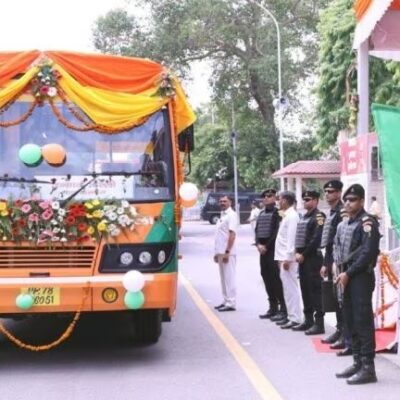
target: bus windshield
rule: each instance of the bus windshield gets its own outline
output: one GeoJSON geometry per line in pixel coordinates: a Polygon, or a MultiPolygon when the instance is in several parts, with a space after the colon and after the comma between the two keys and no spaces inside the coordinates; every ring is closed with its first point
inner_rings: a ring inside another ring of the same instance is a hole
{"type": "MultiPolygon", "coordinates": [[[[95,198],[110,199],[124,199],[132,201],[161,201],[172,200],[174,182],[172,149],[167,110],[161,110],[152,115],[141,125],[125,132],[106,134],[93,131],[81,132],[68,128],[58,121],[48,103],[40,107],[36,107],[32,115],[24,122],[15,126],[0,128],[0,184],[2,198],[30,198],[35,192],[40,198],[63,200],[69,199],[84,200],[95,198]],[[66,153],[65,163],[60,166],[50,165],[44,160],[37,166],[26,166],[18,156],[20,148],[27,143],[43,146],[52,143],[61,145],[66,153]]],[[[15,120],[26,112],[29,106],[29,102],[16,102],[0,116],[0,120],[5,121],[15,120]]],[[[65,118],[75,125],[83,125],[75,119],[62,103],[56,105],[65,118]]]]}

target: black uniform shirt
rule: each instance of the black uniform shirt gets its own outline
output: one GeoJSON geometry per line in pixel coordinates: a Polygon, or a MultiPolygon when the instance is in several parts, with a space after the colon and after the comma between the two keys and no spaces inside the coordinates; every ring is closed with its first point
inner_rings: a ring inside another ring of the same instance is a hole
{"type": "Polygon", "coordinates": [[[325,214],[315,208],[305,214],[303,218],[311,218],[307,225],[306,236],[306,245],[304,248],[300,248],[296,249],[296,251],[306,257],[311,254],[315,254],[320,246],[323,227],[324,222],[325,218],[325,214]]]}
{"type": "MultiPolygon", "coordinates": [[[[256,244],[259,245],[257,244],[265,245],[267,248],[269,250],[274,248],[275,242],[281,219],[277,208],[273,205],[269,206],[266,206],[264,210],[261,211],[261,213],[272,213],[271,220],[271,235],[267,238],[257,238],[256,236],[256,244]]],[[[259,219],[257,219],[257,221],[255,230],[257,233],[257,227],[259,219]]]]}
{"type": "Polygon", "coordinates": [[[349,224],[353,223],[357,224],[352,236],[351,241],[350,252],[355,252],[354,256],[348,261],[346,272],[349,277],[362,273],[374,268],[379,254],[379,243],[381,235],[380,236],[377,219],[371,215],[367,214],[363,208],[357,215],[349,220],[349,224]]]}
{"type": "Polygon", "coordinates": [[[334,261],[333,254],[333,247],[334,239],[337,229],[337,227],[342,220],[341,212],[339,211],[343,208],[343,204],[340,200],[335,208],[330,210],[330,215],[336,215],[332,218],[330,232],[330,237],[328,238],[328,242],[325,248],[325,252],[323,264],[324,265],[329,268],[331,268],[334,261]]]}

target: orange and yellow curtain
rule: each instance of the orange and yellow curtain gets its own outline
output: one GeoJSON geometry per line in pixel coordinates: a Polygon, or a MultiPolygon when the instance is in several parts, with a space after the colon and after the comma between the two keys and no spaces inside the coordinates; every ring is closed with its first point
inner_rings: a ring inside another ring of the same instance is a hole
{"type": "Polygon", "coordinates": [[[53,67],[62,75],[58,83],[69,99],[79,107],[97,124],[108,128],[117,130],[137,125],[143,122],[145,118],[157,111],[169,102],[173,101],[177,134],[195,122],[195,116],[177,79],[173,79],[176,94],[173,99],[161,96],[159,89],[161,81],[161,75],[164,69],[161,65],[151,61],[142,59],[92,54],[86,54],[66,52],[46,52],[32,51],[26,52],[0,53],[0,108],[21,94],[38,71],[35,62],[44,57],[53,63],[53,67]],[[23,74],[20,78],[14,79],[19,74],[23,74]]]}

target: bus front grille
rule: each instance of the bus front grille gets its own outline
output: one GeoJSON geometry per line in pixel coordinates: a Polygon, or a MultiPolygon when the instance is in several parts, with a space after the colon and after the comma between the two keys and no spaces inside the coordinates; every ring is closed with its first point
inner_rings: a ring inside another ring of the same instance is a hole
{"type": "Polygon", "coordinates": [[[29,269],[42,268],[91,268],[94,260],[95,247],[91,246],[79,247],[80,248],[58,247],[48,248],[40,247],[36,248],[15,246],[16,247],[0,247],[0,268],[25,268],[29,269]]]}

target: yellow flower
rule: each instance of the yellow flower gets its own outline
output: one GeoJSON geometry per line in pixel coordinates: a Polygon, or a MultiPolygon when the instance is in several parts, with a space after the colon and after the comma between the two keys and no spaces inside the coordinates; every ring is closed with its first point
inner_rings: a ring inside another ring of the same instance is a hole
{"type": "Polygon", "coordinates": [[[4,216],[8,216],[9,214],[8,210],[5,210],[1,211],[0,215],[4,217],[4,216]]]}
{"type": "Polygon", "coordinates": [[[100,221],[102,222],[98,223],[97,227],[98,231],[102,232],[107,230],[107,226],[105,222],[106,221],[100,221]]]}
{"type": "Polygon", "coordinates": [[[85,202],[85,207],[90,210],[94,207],[93,206],[91,202],[89,201],[87,202],[85,202]]]}
{"type": "Polygon", "coordinates": [[[86,213],[86,218],[90,219],[93,218],[92,214],[88,213],[86,213]]]}
{"type": "Polygon", "coordinates": [[[93,206],[96,206],[100,205],[100,201],[96,199],[92,201],[93,206]]]}
{"type": "Polygon", "coordinates": [[[101,210],[95,210],[92,215],[94,216],[92,217],[98,218],[102,218],[104,214],[105,213],[101,210]]]}
{"type": "Polygon", "coordinates": [[[0,211],[8,210],[7,209],[7,203],[3,201],[0,201],[0,211]]]}
{"type": "Polygon", "coordinates": [[[91,226],[89,226],[87,230],[87,232],[89,235],[93,235],[95,231],[95,229],[91,226]]]}

